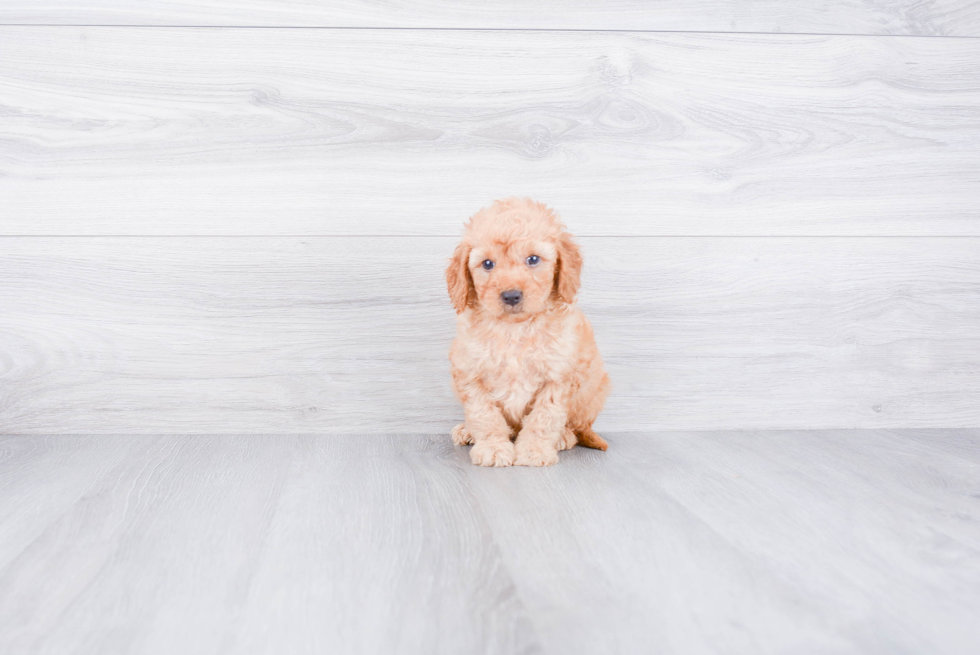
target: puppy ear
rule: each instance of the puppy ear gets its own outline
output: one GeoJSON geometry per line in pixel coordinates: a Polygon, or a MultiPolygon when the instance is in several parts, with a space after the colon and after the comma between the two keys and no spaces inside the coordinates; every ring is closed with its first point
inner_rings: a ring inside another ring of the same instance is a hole
{"type": "Polygon", "coordinates": [[[574,242],[570,234],[562,231],[557,243],[558,258],[555,284],[555,288],[560,298],[567,303],[572,303],[580,287],[580,277],[583,261],[578,245],[574,242]]]}
{"type": "Polygon", "coordinates": [[[456,248],[445,273],[449,295],[457,314],[462,313],[475,299],[475,289],[468,267],[468,261],[470,253],[470,247],[464,243],[459,243],[456,248]]]}

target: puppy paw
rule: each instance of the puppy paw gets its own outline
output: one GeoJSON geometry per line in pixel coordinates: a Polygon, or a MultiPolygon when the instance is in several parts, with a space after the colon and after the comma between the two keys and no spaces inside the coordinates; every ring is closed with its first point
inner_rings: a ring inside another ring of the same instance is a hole
{"type": "Polygon", "coordinates": [[[555,465],[558,461],[558,452],[555,446],[543,440],[523,441],[518,440],[515,449],[515,455],[514,464],[520,466],[533,466],[537,467],[555,465]]]}
{"type": "Polygon", "coordinates": [[[515,455],[515,450],[513,442],[508,441],[496,441],[475,443],[470,452],[470,456],[472,463],[479,466],[494,467],[502,467],[514,465],[515,455]]]}
{"type": "Polygon", "coordinates": [[[562,436],[558,442],[558,450],[567,450],[572,448],[579,442],[575,434],[571,429],[566,427],[563,432],[562,436]]]}
{"type": "Polygon", "coordinates": [[[457,446],[471,445],[475,442],[472,437],[466,429],[465,423],[460,423],[452,429],[451,436],[453,444],[457,446]]]}

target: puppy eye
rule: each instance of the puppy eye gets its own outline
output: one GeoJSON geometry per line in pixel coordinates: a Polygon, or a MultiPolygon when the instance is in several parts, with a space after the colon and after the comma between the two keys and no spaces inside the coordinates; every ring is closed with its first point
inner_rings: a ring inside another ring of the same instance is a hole
{"type": "Polygon", "coordinates": [[[486,270],[488,271],[494,268],[495,264],[494,262],[488,259],[482,262],[482,267],[486,270]]]}
{"type": "Polygon", "coordinates": [[[540,257],[536,255],[530,255],[526,260],[527,265],[532,267],[537,266],[540,262],[540,257]]]}

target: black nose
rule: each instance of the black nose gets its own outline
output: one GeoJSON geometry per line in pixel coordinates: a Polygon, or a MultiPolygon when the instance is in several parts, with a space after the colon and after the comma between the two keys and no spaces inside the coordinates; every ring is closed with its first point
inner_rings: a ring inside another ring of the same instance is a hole
{"type": "Polygon", "coordinates": [[[507,290],[501,293],[501,298],[504,303],[511,306],[515,306],[521,302],[523,298],[523,294],[520,290],[512,289],[511,290],[507,290]]]}

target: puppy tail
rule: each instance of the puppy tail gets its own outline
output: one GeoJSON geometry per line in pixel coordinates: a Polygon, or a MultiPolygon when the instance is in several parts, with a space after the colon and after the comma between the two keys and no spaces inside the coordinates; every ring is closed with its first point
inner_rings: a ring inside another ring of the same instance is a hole
{"type": "Polygon", "coordinates": [[[578,445],[594,449],[605,451],[608,449],[608,443],[590,427],[575,431],[578,441],[578,445]]]}

